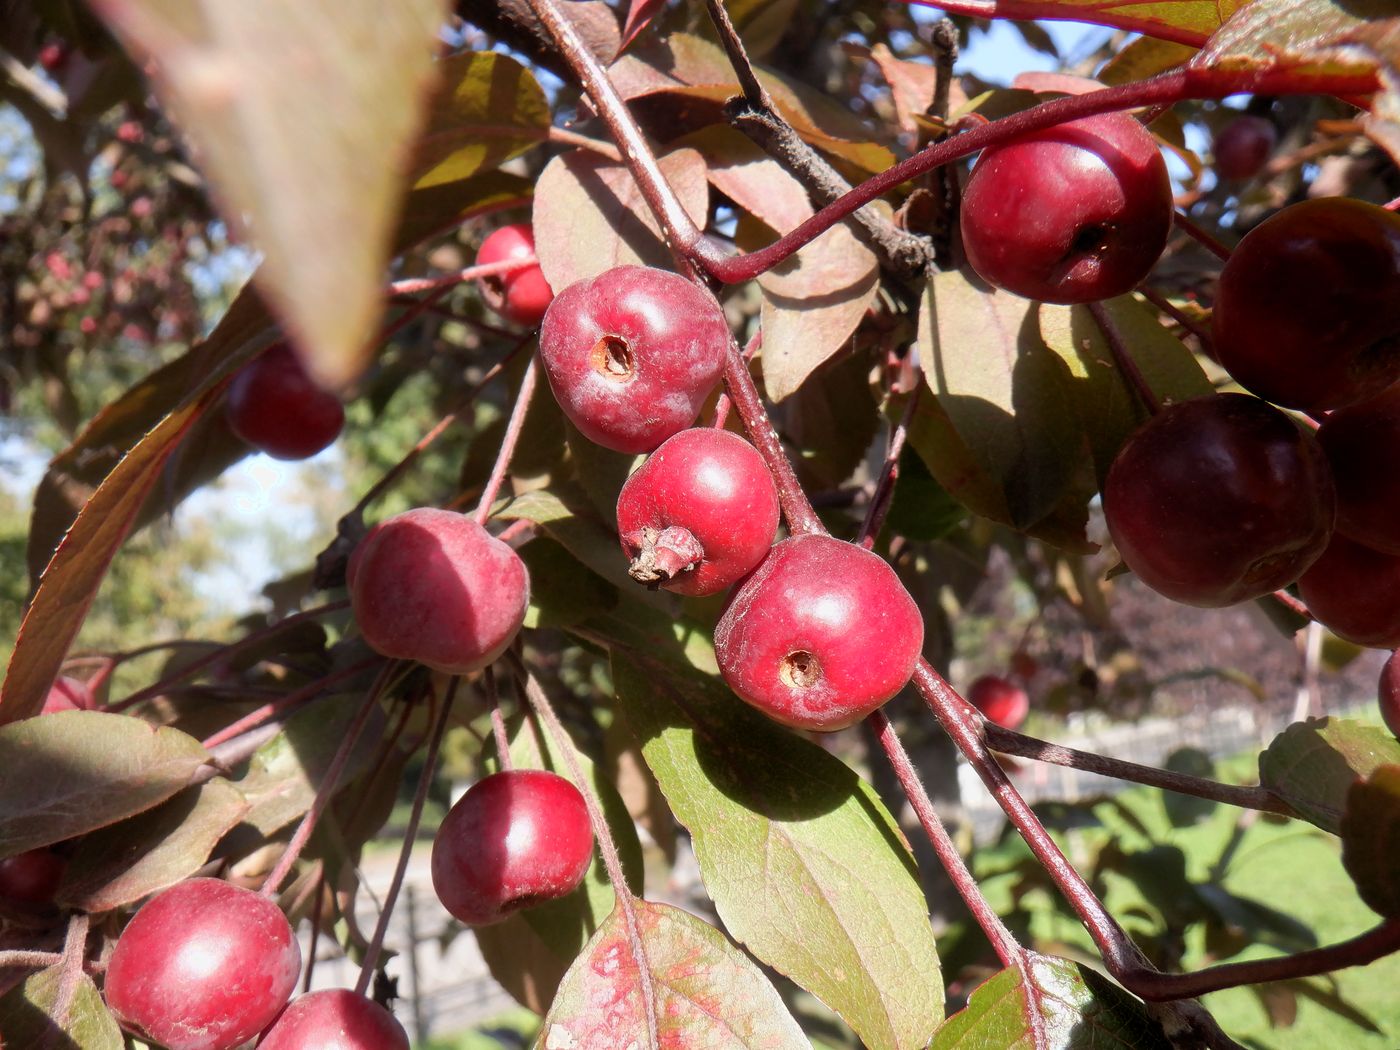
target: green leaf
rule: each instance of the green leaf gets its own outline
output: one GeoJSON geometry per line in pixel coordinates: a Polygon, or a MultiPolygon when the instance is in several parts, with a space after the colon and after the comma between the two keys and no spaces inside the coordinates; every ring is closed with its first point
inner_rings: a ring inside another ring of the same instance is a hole
{"type": "MultiPolygon", "coordinates": [[[[1207,818],[1216,811],[1218,804],[1211,800],[1164,790],[1162,794],[1162,802],[1172,826],[1178,828],[1189,827],[1207,818]]],[[[1182,747],[1173,751],[1167,756],[1164,765],[1167,770],[1192,776],[1209,779],[1216,778],[1214,763],[1206,752],[1192,747],[1182,747]]]]}
{"type": "Polygon", "coordinates": [[[531,584],[530,603],[526,613],[525,626],[533,628],[544,627],[564,627],[586,618],[615,604],[618,598],[617,589],[590,570],[560,544],[546,537],[539,537],[517,550],[528,570],[531,584]]]}
{"type": "Polygon", "coordinates": [[[1199,46],[1246,0],[993,0],[989,5],[978,5],[980,17],[1023,19],[1064,19],[1138,32],[1147,36],[1199,46]]]}
{"type": "Polygon", "coordinates": [[[1341,821],[1342,858],[1346,869],[1356,884],[1359,896],[1369,906],[1387,919],[1400,918],[1400,765],[1384,765],[1375,770],[1368,779],[1354,783],[1347,794],[1346,811],[1341,821]]]}
{"type": "Polygon", "coordinates": [[[360,373],[372,348],[365,343],[382,311],[381,283],[403,188],[404,153],[419,130],[434,72],[435,33],[446,15],[444,0],[409,0],[385,6],[376,0],[308,0],[292,5],[266,0],[212,6],[187,4],[184,0],[99,0],[93,6],[129,49],[152,62],[158,95],[197,148],[203,170],[215,188],[224,216],[258,246],[265,260],[254,279],[303,353],[311,372],[328,386],[341,387],[360,373]]]}
{"type": "Polygon", "coordinates": [[[818,997],[840,1015],[872,1050],[924,1046],[941,1015],[943,996],[939,963],[924,899],[906,842],[875,792],[838,759],[742,704],[715,678],[617,648],[612,661],[618,703],[678,820],[690,830],[705,884],[728,931],[756,955],[818,997]]]}
{"type": "Polygon", "coordinates": [[[33,974],[0,1000],[0,1030],[10,1047],[21,1048],[51,1046],[65,1050],[121,1050],[125,1044],[116,1020],[108,1010],[91,978],[81,973],[72,978],[74,984],[66,1017],[61,1024],[54,1024],[54,1015],[64,982],[63,966],[53,966],[33,974]]]}
{"type": "Polygon", "coordinates": [[[419,189],[463,180],[494,168],[545,140],[552,118],[545,95],[532,73],[515,59],[497,52],[483,51],[448,56],[436,64],[441,86],[432,99],[424,131],[416,144],[411,182],[419,189]]]}
{"type": "MultiPolygon", "coordinates": [[[[1121,375],[1102,332],[1086,306],[1039,305],[1039,330],[1046,344],[1067,363],[1072,380],[1066,388],[1083,430],[1088,436],[1100,485],[1122,444],[1148,417],[1148,412],[1121,375]]],[[[1149,388],[1165,403],[1212,394],[1213,387],[1189,350],[1162,326],[1155,312],[1132,296],[1120,296],[1101,304],[1122,336],[1149,388]]]]}
{"type": "Polygon", "coordinates": [[[913,450],[906,446],[900,457],[898,479],[884,526],[892,533],[917,540],[929,541],[941,539],[965,520],[967,516],[965,508],[950,496],[931,474],[924,462],[913,450]]]}
{"type": "MultiPolygon", "coordinates": [[[[578,150],[555,157],[540,174],[535,193],[532,221],[540,266],[551,288],[558,289],[621,265],[643,265],[669,269],[675,266],[660,229],[628,168],[590,151],[578,150]]],[[[704,161],[697,151],[679,148],[659,158],[660,168],[691,219],[703,228],[707,218],[709,200],[704,161]]]]}
{"type": "Polygon", "coordinates": [[[101,828],[151,808],[185,787],[194,771],[209,760],[208,754],[195,739],[170,728],[157,728],[136,718],[97,711],[68,711],[0,726],[0,770],[4,771],[6,794],[0,817],[0,859],[101,828]]]}
{"type": "Polygon", "coordinates": [[[1189,60],[1198,50],[1197,46],[1164,40],[1148,36],[1143,36],[1132,41],[1116,53],[1096,74],[1096,78],[1106,85],[1112,86],[1146,78],[1175,67],[1189,60]]]}
{"type": "Polygon", "coordinates": [[[811,1047],[777,993],[758,968],[716,930],[699,919],[670,905],[633,901],[642,963],[638,960],[622,910],[615,910],[566,974],[542,1028],[536,1048],[723,1047],[739,1050],[781,1050],[811,1047]],[[648,1035],[646,992],[642,983],[643,964],[648,980],[651,1012],[656,1024],[655,1042],[648,1035]]]}
{"type": "Polygon", "coordinates": [[[1400,765],[1400,742],[1380,727],[1328,717],[1293,724],[1276,737],[1259,757],[1260,784],[1291,806],[1305,819],[1327,831],[1338,834],[1347,806],[1347,796],[1353,784],[1370,776],[1382,765],[1400,765]]]}
{"type": "Polygon", "coordinates": [[[1173,1044],[1141,1003],[1089,968],[1061,959],[1027,953],[1024,968],[1006,968],[974,990],[966,1008],[949,1018],[939,1029],[929,1050],[1034,1050],[1043,1046],[1062,1050],[1170,1050],[1173,1044]]]}
{"type": "MultiPolygon", "coordinates": [[[[507,988],[528,987],[536,1000],[548,1004],[566,970],[613,911],[616,897],[600,853],[595,855],[581,886],[566,897],[524,910],[493,926],[478,930],[478,939],[494,975],[499,971],[508,978],[507,988]],[[484,940],[479,934],[490,931],[484,940]]],[[[585,778],[584,790],[591,790],[599,800],[615,840],[630,890],[640,895],[643,885],[643,856],[634,823],[610,779],[570,739],[563,746],[569,747],[585,778]]],[[[530,719],[521,723],[511,741],[510,752],[514,768],[547,769],[574,782],[559,742],[546,737],[530,719]]],[[[525,1006],[533,1003],[517,995],[525,1006]]]]}
{"type": "Polygon", "coordinates": [[[55,898],[58,904],[94,913],[108,911],[136,901],[190,876],[207,861],[215,845],[248,811],[249,805],[242,794],[221,778],[182,791],[159,806],[129,820],[107,826],[84,837],[68,863],[55,898]]]}
{"type": "Polygon", "coordinates": [[[974,283],[964,271],[937,273],[926,287],[919,323],[918,348],[925,379],[934,397],[921,397],[909,439],[944,488],[975,512],[1061,544],[1068,541],[1082,551],[1088,544],[1083,532],[1088,501],[1097,489],[1089,472],[1090,458],[1082,426],[1073,406],[1073,375],[1062,359],[1047,346],[1038,329],[1036,303],[974,283]]]}

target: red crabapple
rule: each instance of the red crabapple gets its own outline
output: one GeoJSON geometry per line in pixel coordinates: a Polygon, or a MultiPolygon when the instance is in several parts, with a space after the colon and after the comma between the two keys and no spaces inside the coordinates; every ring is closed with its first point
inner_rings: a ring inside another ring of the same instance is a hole
{"type": "Polygon", "coordinates": [[[308,458],[330,445],[340,433],[344,422],[344,409],[337,398],[315,384],[287,345],[277,344],[250,363],[235,376],[228,389],[225,408],[229,424],[234,433],[246,443],[278,459],[297,460],[308,458]]]}
{"type": "Polygon", "coordinates": [[[992,675],[985,675],[975,680],[969,688],[966,697],[967,701],[977,708],[988,721],[1010,730],[1017,730],[1025,721],[1029,712],[1029,699],[1024,689],[1004,677],[992,675]]]}
{"type": "Polygon", "coordinates": [[[1361,646],[1392,649],[1400,646],[1400,557],[1371,549],[1340,535],[1335,535],[1322,555],[1298,581],[1299,593],[1311,614],[1338,636],[1361,646]]]}
{"type": "Polygon", "coordinates": [[[66,866],[66,860],[45,846],[0,859],[0,898],[35,905],[46,905],[51,903],[66,866]]]}
{"type": "Polygon", "coordinates": [[[1328,458],[1336,484],[1338,501],[1337,531],[1376,550],[1400,555],[1400,428],[1400,383],[1376,397],[1332,411],[1323,421],[1316,436],[1328,458]]]}
{"type": "MultiPolygon", "coordinates": [[[[539,265],[535,264],[501,274],[480,278],[478,282],[483,299],[494,312],[515,323],[532,329],[540,323],[553,297],[553,293],[539,265]]],[[[478,251],[475,262],[477,266],[515,259],[533,258],[536,254],[532,228],[529,224],[514,224],[499,228],[485,238],[478,251]]]]}
{"type": "Polygon", "coordinates": [[[962,198],[961,229],[968,262],[985,281],[1021,296],[1050,303],[1077,303],[1100,300],[1129,292],[1147,275],[1165,247],[1173,216],[1172,190],[1166,166],[1152,135],[1135,119],[1123,113],[1106,113],[1060,124],[984,150],[973,169],[962,198]]]}
{"type": "Polygon", "coordinates": [[[1400,655],[1393,651],[1382,669],[1379,684],[1378,701],[1381,714],[1384,722],[1393,735],[1400,737],[1400,655]]]}
{"type": "Polygon", "coordinates": [[[622,266],[571,285],[556,296],[541,326],[539,353],[552,390],[562,410],[586,438],[605,447],[630,454],[650,452],[674,434],[690,426],[718,380],[731,337],[722,311],[708,293],[676,274],[641,266],[622,266]]]}
{"type": "Polygon", "coordinates": [[[285,1009],[257,1044],[258,1050],[410,1050],[410,1044],[404,1029],[390,1012],[368,998],[346,989],[332,989],[314,992],[300,996],[285,1009]]]}
{"type": "Polygon", "coordinates": [[[347,569],[352,610],[367,644],[385,656],[414,660],[444,673],[459,674],[477,670],[494,661],[518,634],[529,602],[529,575],[519,555],[470,518],[453,511],[419,507],[379,523],[356,548],[347,569]]]}
{"type": "Polygon", "coordinates": [[[216,879],[200,878],[184,881],[156,895],[136,913],[120,935],[107,967],[104,990],[108,1006],[127,1031],[170,1050],[231,1050],[264,1029],[280,1013],[294,987],[300,968],[300,949],[286,918],[270,898],[216,879]]]}
{"type": "Polygon", "coordinates": [[[431,867],[434,889],[445,908],[463,923],[475,926],[493,924],[521,909],[568,895],[580,884],[592,860],[594,841],[586,804],[579,790],[562,776],[544,770],[512,770],[495,773],[474,784],[450,810],[439,829],[433,845],[431,867]]]}
{"type": "Polygon", "coordinates": [[[760,454],[739,435],[713,428],[692,428],[670,437],[628,478],[621,491],[617,507],[618,529],[624,551],[632,560],[631,575],[640,582],[652,583],[684,595],[708,595],[720,592],[755,568],[771,546],[780,515],[775,486],[760,454]]]}
{"type": "Polygon", "coordinates": [[[1245,114],[1234,118],[1219,131],[1214,140],[1213,147],[1215,172],[1223,179],[1243,181],[1254,178],[1266,164],[1277,143],[1277,131],[1272,121],[1259,115],[1245,114]]]}
{"type": "Polygon", "coordinates": [[[1219,607],[1263,596],[1296,580],[1323,552],[1335,521],[1335,490],[1324,454],[1312,435],[1274,407],[1245,394],[1223,394],[1193,399],[1168,406],[1131,435],[1112,462],[1102,493],[1106,522],[1122,560],[1148,587],[1176,601],[1200,607],[1219,607]]]}
{"type": "Polygon", "coordinates": [[[825,535],[795,535],[773,546],[762,563],[735,589],[715,630],[715,653],[723,678],[741,698],[780,723],[800,729],[829,732],[849,726],[885,703],[909,681],[922,648],[923,626],[920,611],[887,562],[870,551],[825,535]]]}

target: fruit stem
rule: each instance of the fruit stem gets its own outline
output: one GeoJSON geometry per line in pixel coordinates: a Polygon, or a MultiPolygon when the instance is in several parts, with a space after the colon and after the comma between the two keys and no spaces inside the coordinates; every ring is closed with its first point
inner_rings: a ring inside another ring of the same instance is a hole
{"type": "MultiPolygon", "coordinates": [[[[631,891],[627,884],[616,845],[593,788],[584,777],[574,752],[572,741],[543,689],[525,665],[519,654],[512,650],[507,655],[517,679],[522,683],[529,703],[562,754],[570,777],[584,798],[590,820],[628,935],[630,950],[637,968],[648,1033],[647,1047],[660,1047],[652,977],[641,936],[631,891]]],[[[531,0],[532,5],[541,0],[531,0]]]]}
{"type": "Polygon", "coordinates": [[[1230,255],[1230,250],[1213,235],[1200,226],[1182,210],[1177,210],[1175,214],[1176,223],[1193,239],[1219,258],[1223,262],[1228,262],[1230,255]]]}
{"type": "MultiPolygon", "coordinates": [[[[57,1031],[66,1030],[74,999],[83,975],[90,920],[87,912],[77,912],[70,917],[62,955],[61,973],[55,1000],[49,1014],[49,1021],[57,1031]]],[[[50,1041],[46,1035],[45,1042],[50,1041]]]]}
{"type": "Polygon", "coordinates": [[[261,891],[263,895],[276,898],[278,888],[297,860],[315,828],[317,822],[332,798],[355,746],[371,714],[398,668],[398,661],[392,661],[384,667],[368,692],[346,734],[338,747],[307,812],[298,826],[281,857],[264,882],[261,891]]]}
{"type": "Polygon", "coordinates": [[[1099,775],[1142,784],[1245,809],[1269,812],[1291,817],[1297,816],[1292,808],[1263,787],[1231,785],[1066,747],[1031,737],[986,721],[983,727],[987,746],[997,752],[1094,773],[1099,775]]]}
{"type": "Polygon", "coordinates": [[[1018,964],[1024,950],[983,896],[973,876],[936,812],[920,778],[893,727],[882,711],[877,710],[868,716],[868,722],[875,733],[904,791],[940,862],[979,925],[987,936],[1003,965],[1008,967],[1018,964]]]}
{"type": "Polygon", "coordinates": [[[917,382],[907,400],[900,419],[891,434],[886,457],[882,467],[874,494],[855,542],[866,549],[873,548],[892,500],[895,484],[898,478],[898,462],[906,442],[909,425],[912,421],[924,386],[923,382],[917,382]]]}
{"type": "Polygon", "coordinates": [[[496,459],[474,515],[477,524],[484,526],[488,520],[517,446],[536,384],[537,372],[537,359],[532,357],[526,367],[496,459]]]}
{"type": "Polygon", "coordinates": [[[158,682],[134,693],[107,708],[108,712],[119,713],[144,700],[160,695],[172,686],[188,679],[211,666],[259,644],[275,634],[296,624],[333,612],[348,608],[350,602],[346,599],[324,604],[286,617],[264,628],[192,662],[158,682]]]}
{"type": "Polygon", "coordinates": [[[64,955],[60,953],[28,950],[0,950],[0,971],[8,969],[19,969],[34,970],[45,969],[60,964],[64,959],[64,955]]]}
{"type": "MultiPolygon", "coordinates": [[[[723,430],[727,422],[732,400],[726,390],[722,390],[717,398],[711,427],[723,430]]],[[[746,363],[751,362],[754,356],[762,348],[762,330],[760,326],[755,332],[743,349],[743,358],[746,363]]]]}
{"type": "Polygon", "coordinates": [[[1161,411],[1161,402],[1147,381],[1127,347],[1121,332],[1103,302],[1091,302],[1086,305],[1104,337],[1119,373],[1142,402],[1150,414],[1154,415],[1161,411]]]}
{"type": "Polygon", "coordinates": [[[379,914],[375,929],[367,947],[354,990],[357,995],[365,994],[381,953],[384,940],[405,875],[416,837],[427,795],[435,770],[442,740],[450,719],[450,714],[460,682],[460,676],[452,676],[442,707],[435,720],[398,858],[392,879],[379,914]]]}
{"type": "Polygon", "coordinates": [[[493,667],[488,666],[483,673],[484,687],[490,707],[490,716],[499,766],[502,771],[512,770],[512,762],[509,749],[509,741],[501,709],[498,685],[493,667]]]}
{"type": "Polygon", "coordinates": [[[314,681],[303,687],[260,707],[201,741],[202,746],[209,750],[329,690],[340,682],[358,675],[382,662],[380,657],[372,657],[314,681]]]}
{"type": "Polygon", "coordinates": [[[1208,330],[1177,307],[1165,296],[1145,286],[1140,286],[1137,290],[1149,303],[1173,319],[1179,325],[1198,339],[1203,350],[1209,353],[1211,346],[1211,335],[1208,330]]]}
{"type": "Polygon", "coordinates": [[[471,266],[449,274],[424,278],[410,278],[390,283],[385,292],[389,295],[405,295],[436,291],[446,291],[460,284],[487,277],[499,276],[538,265],[537,257],[532,253],[527,256],[505,259],[495,262],[471,266]]]}

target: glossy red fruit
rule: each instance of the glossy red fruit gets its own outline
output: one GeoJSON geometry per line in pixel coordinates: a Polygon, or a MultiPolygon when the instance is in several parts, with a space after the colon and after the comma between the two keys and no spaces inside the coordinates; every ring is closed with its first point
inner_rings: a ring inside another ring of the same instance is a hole
{"type": "Polygon", "coordinates": [[[1382,668],[1379,683],[1378,702],[1383,721],[1393,735],[1400,737],[1400,654],[1393,652],[1382,668]]]}
{"type": "Polygon", "coordinates": [[[160,893],[140,909],[121,934],[106,970],[104,992],[109,1007],[126,1030],[170,1050],[230,1050],[263,1030],[282,1009],[294,987],[300,968],[300,949],[286,918],[271,899],[219,880],[202,878],[185,881],[160,893]]]}
{"type": "Polygon", "coordinates": [[[1337,531],[1363,544],[1393,554],[1400,554],[1400,468],[1400,384],[1374,398],[1336,410],[1326,417],[1316,435],[1327,455],[1337,487],[1338,499],[1337,531]]]}
{"type": "Polygon", "coordinates": [[[347,569],[352,610],[366,643],[385,656],[413,660],[451,675],[478,670],[495,660],[515,637],[522,625],[529,599],[529,575],[518,554],[471,519],[457,512],[421,507],[393,517],[377,525],[358,546],[347,569]]]}
{"type": "Polygon", "coordinates": [[[779,518],[779,504],[773,481],[759,453],[739,435],[713,428],[696,428],[680,432],[666,441],[628,478],[621,491],[617,507],[618,529],[624,551],[632,561],[631,575],[639,581],[687,595],[708,595],[720,592],[754,569],[771,547],[779,518]]]}
{"type": "Polygon", "coordinates": [[[966,700],[979,710],[988,721],[1011,730],[1018,729],[1025,721],[1029,712],[1029,699],[1024,689],[1005,678],[993,675],[986,675],[974,680],[966,695],[966,700]]]}
{"type": "MultiPolygon", "coordinates": [[[[515,323],[532,328],[539,324],[553,298],[553,292],[537,264],[502,274],[481,278],[478,282],[483,299],[494,312],[515,323]]],[[[536,254],[532,227],[527,224],[514,224],[497,229],[484,240],[477,254],[476,266],[509,260],[531,258],[536,254]]]]}
{"type": "Polygon", "coordinates": [[[631,454],[649,452],[694,422],[720,374],[731,337],[722,311],[708,293],[674,273],[638,266],[623,266],[569,286],[556,297],[544,319],[540,335],[540,358],[555,396],[564,413],[587,438],[610,449],[631,454]]]}
{"type": "Polygon", "coordinates": [[[332,989],[303,994],[289,1005],[257,1044],[259,1050],[410,1050],[410,1044],[404,1029],[391,1013],[368,998],[345,989],[332,989]]]}
{"type": "Polygon", "coordinates": [[[1276,404],[1312,411],[1331,409],[1374,396],[1400,378],[1400,217],[1373,204],[1334,196],[1288,206],[1249,232],[1234,250],[1222,271],[1213,314],[1214,347],[1221,365],[1246,389],[1276,404]]]}
{"type": "Polygon", "coordinates": [[[1300,596],[1314,617],[1339,636],[1360,646],[1389,649],[1400,647],[1400,557],[1371,549],[1337,534],[1323,554],[1298,581],[1300,596]]]}
{"type": "Polygon", "coordinates": [[[70,710],[93,710],[98,706],[95,698],[85,682],[67,676],[60,676],[51,687],[46,697],[41,713],[46,714],[70,710]]]}
{"type": "Polygon", "coordinates": [[[509,770],[490,775],[473,785],[446,815],[434,841],[431,863],[433,884],[440,901],[451,914],[468,925],[481,926],[501,921],[516,911],[570,894],[581,882],[593,856],[593,836],[586,804],[578,789],[562,776],[542,770],[509,770]]]}
{"type": "Polygon", "coordinates": [[[1251,396],[1225,393],[1168,405],[1129,438],[1111,465],[1102,494],[1107,525],[1123,561],[1147,586],[1177,601],[1199,607],[1220,607],[1262,596],[1295,581],[1324,550],[1335,520],[1335,491],[1326,459],[1313,436],[1278,410],[1251,396]]]}
{"type": "Polygon", "coordinates": [[[961,230],[969,264],[988,282],[1028,298],[1055,303],[1079,303],[1109,298],[1130,291],[1147,275],[1165,247],[1173,216],[1172,192],[1166,165],[1150,132],[1126,113],[1110,113],[1084,118],[985,149],[973,169],[962,198],[961,230]]]}
{"type": "Polygon", "coordinates": [[[45,905],[51,903],[66,866],[66,860],[47,848],[38,848],[0,860],[0,898],[35,905],[45,905]]]}
{"type": "Polygon", "coordinates": [[[1246,114],[1234,118],[1221,129],[1213,141],[1214,169],[1220,178],[1231,180],[1246,180],[1254,178],[1268,161],[1277,143],[1277,130],[1271,121],[1262,116],[1246,114]]]}
{"type": "Polygon", "coordinates": [[[918,608],[888,564],[873,552],[827,536],[801,535],[777,543],[754,572],[736,588],[715,630],[715,652],[723,678],[740,697],[780,723],[805,730],[832,731],[852,725],[891,698],[910,679],[923,644],[923,622],[918,608]]]}
{"type": "Polygon", "coordinates": [[[308,458],[330,445],[340,433],[344,422],[344,409],[338,399],[315,384],[287,345],[279,343],[258,357],[235,376],[229,387],[226,399],[226,415],[232,431],[246,443],[278,459],[297,460],[308,458]]]}

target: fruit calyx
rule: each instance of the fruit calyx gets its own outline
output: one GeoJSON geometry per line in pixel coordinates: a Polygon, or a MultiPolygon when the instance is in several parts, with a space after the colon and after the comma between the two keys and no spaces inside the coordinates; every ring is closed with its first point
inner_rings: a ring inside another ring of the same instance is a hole
{"type": "Polygon", "coordinates": [[[695,568],[704,559],[704,550],[698,539],[685,527],[671,526],[661,530],[648,526],[621,537],[632,558],[628,574],[634,579],[653,588],[695,568]]]}
{"type": "Polygon", "coordinates": [[[637,374],[629,342],[622,336],[611,334],[600,336],[589,355],[593,369],[606,379],[622,384],[630,382],[637,374]]]}

